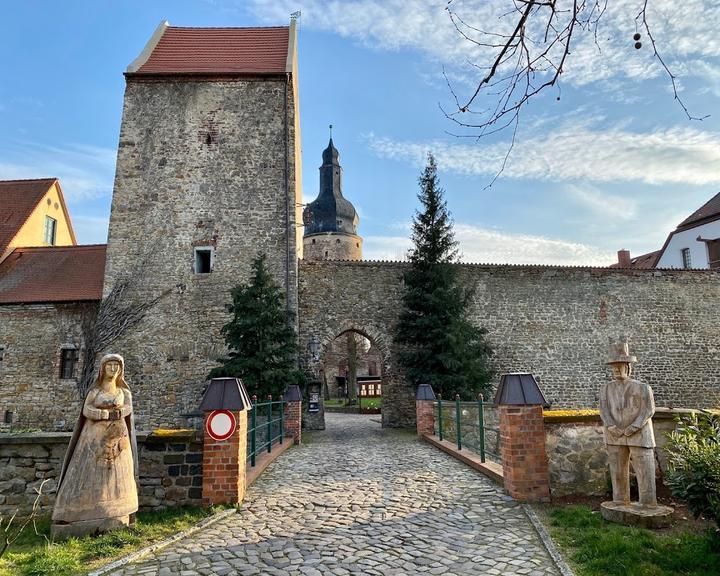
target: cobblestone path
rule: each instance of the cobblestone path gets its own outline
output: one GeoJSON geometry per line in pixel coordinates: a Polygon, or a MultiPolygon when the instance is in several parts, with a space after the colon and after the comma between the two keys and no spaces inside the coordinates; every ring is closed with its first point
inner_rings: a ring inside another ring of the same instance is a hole
{"type": "Polygon", "coordinates": [[[386,576],[499,574],[528,574],[534,576],[559,574],[521,508],[503,497],[499,487],[479,473],[416,438],[415,433],[381,428],[377,418],[357,415],[326,414],[327,431],[308,434],[306,443],[289,451],[271,465],[248,491],[241,511],[184,540],[115,573],[125,575],[287,575],[310,576],[379,575],[386,576]]]}

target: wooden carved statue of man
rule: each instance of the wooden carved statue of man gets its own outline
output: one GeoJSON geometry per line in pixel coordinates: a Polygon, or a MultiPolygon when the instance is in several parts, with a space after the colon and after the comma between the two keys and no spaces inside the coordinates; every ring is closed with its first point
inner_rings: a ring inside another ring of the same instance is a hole
{"type": "Polygon", "coordinates": [[[612,346],[610,358],[607,363],[612,367],[614,379],[602,386],[600,394],[600,415],[603,422],[610,467],[613,492],[613,503],[630,505],[629,463],[631,459],[637,479],[640,505],[646,507],[656,507],[655,466],[654,452],[655,440],[651,418],[655,411],[653,393],[649,385],[631,378],[631,368],[636,358],[630,355],[627,341],[612,346]]]}

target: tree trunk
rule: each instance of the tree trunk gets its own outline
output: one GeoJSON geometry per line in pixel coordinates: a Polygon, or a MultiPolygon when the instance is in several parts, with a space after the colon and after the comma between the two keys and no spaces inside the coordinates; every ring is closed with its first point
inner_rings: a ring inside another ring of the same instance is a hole
{"type": "Polygon", "coordinates": [[[355,333],[351,332],[347,332],[347,357],[348,361],[347,368],[347,378],[348,404],[356,404],[358,395],[357,388],[357,346],[355,333]]]}

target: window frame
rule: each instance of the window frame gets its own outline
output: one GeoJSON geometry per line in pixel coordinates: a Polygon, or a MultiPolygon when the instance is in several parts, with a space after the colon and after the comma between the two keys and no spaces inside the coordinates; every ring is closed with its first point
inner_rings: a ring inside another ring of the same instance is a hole
{"type": "Polygon", "coordinates": [[[55,246],[57,238],[57,219],[54,218],[46,214],[45,218],[44,243],[49,246],[55,246]],[[51,236],[50,239],[47,237],[51,236]]]}
{"type": "Polygon", "coordinates": [[[193,264],[193,274],[203,275],[212,273],[214,268],[215,254],[215,248],[212,246],[195,246],[193,253],[194,257],[193,264]],[[200,256],[201,253],[209,253],[209,269],[206,271],[199,271],[200,263],[201,263],[200,256]]]}
{"type": "Polygon", "coordinates": [[[681,253],[682,265],[683,269],[688,269],[692,268],[692,263],[689,246],[681,249],[681,253]]]}
{"type": "Polygon", "coordinates": [[[65,346],[60,349],[60,367],[59,378],[62,380],[71,380],[76,378],[75,374],[77,365],[79,364],[79,350],[77,347],[65,346]],[[68,373],[68,365],[69,367],[69,376],[68,373]],[[70,357],[67,356],[69,353],[70,357]]]}

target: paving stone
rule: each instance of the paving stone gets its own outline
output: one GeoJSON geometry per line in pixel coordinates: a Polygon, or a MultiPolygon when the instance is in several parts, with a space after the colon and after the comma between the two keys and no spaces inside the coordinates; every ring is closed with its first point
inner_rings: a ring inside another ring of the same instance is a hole
{"type": "Polygon", "coordinates": [[[382,428],[372,417],[346,414],[326,414],[327,430],[307,433],[307,443],[291,450],[274,462],[248,491],[239,513],[122,569],[117,574],[132,576],[156,573],[161,576],[237,573],[248,576],[326,576],[443,574],[449,576],[477,574],[529,574],[533,576],[560,576],[558,571],[520,507],[507,500],[500,487],[482,475],[418,439],[414,433],[382,428]]]}

